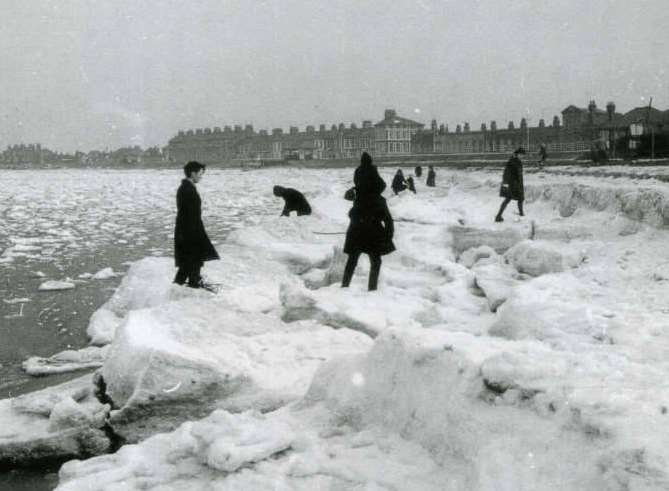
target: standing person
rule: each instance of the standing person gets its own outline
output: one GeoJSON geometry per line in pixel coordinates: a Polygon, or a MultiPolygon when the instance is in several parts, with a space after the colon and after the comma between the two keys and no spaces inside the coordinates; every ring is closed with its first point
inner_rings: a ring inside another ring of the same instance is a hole
{"type": "Polygon", "coordinates": [[[406,182],[403,173],[401,169],[398,169],[393,179],[391,186],[392,189],[395,194],[396,195],[407,188],[406,182]]]}
{"type": "Polygon", "coordinates": [[[422,166],[416,166],[414,172],[415,176],[418,178],[420,178],[422,175],[422,166]]]}
{"type": "Polygon", "coordinates": [[[292,188],[285,188],[281,186],[273,186],[273,194],[284,199],[285,203],[281,216],[289,216],[291,211],[296,211],[298,216],[310,215],[312,211],[310,205],[302,193],[292,188]]]}
{"type": "Polygon", "coordinates": [[[368,291],[377,290],[381,264],[381,256],[396,250],[393,242],[394,224],[385,200],[381,195],[386,186],[372,162],[371,156],[366,152],[362,154],[361,163],[354,173],[355,195],[353,206],[349,212],[350,223],[346,235],[344,251],[348,256],[341,287],[349,286],[361,253],[368,254],[370,261],[370,273],[368,281],[368,291]]]}
{"type": "Polygon", "coordinates": [[[432,165],[431,166],[430,164],[429,169],[427,176],[426,185],[429,187],[435,187],[435,184],[436,174],[432,165]]]}
{"type": "Polygon", "coordinates": [[[502,214],[511,200],[516,200],[518,204],[518,208],[520,216],[524,216],[523,209],[524,194],[523,173],[522,163],[518,155],[525,154],[525,151],[521,146],[513,152],[513,153],[506,165],[503,174],[502,184],[500,190],[500,197],[505,198],[501,205],[495,220],[497,222],[503,222],[502,214]]]}
{"type": "Polygon", "coordinates": [[[538,153],[540,159],[538,164],[539,168],[543,168],[544,165],[547,158],[547,153],[546,146],[543,142],[540,146],[538,153]]]}
{"type": "Polygon", "coordinates": [[[211,288],[204,284],[200,275],[200,271],[204,261],[221,259],[210,241],[204,228],[201,216],[201,200],[195,185],[202,179],[205,171],[205,165],[195,161],[190,161],[184,167],[185,179],[183,179],[176,195],[177,211],[174,239],[175,264],[178,270],[173,282],[182,285],[187,282],[187,286],[194,288],[211,288]]]}

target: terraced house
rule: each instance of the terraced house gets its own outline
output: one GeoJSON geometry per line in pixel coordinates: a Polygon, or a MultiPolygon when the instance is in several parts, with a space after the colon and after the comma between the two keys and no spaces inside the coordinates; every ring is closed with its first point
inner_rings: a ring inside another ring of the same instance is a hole
{"type": "Polygon", "coordinates": [[[561,112],[562,120],[556,114],[549,125],[541,118],[536,126],[530,127],[524,117],[517,125],[510,120],[504,129],[497,126],[497,122],[482,123],[478,130],[471,130],[469,122],[458,123],[454,131],[449,131],[448,125],[432,120],[429,129],[422,123],[400,116],[392,109],[385,110],[383,119],[375,124],[366,119],[359,128],[355,123],[332,125],[329,129],[322,123],[317,131],[314,126],[308,126],[302,131],[292,126],[287,134],[280,128],[255,132],[252,125],[230,126],[181,131],[169,141],[168,152],[170,160],[181,161],[195,159],[210,163],[234,162],[252,159],[261,160],[294,160],[357,159],[362,151],[370,151],[377,157],[424,155],[506,154],[521,145],[534,153],[543,143],[551,155],[567,152],[584,152],[595,148],[604,150],[614,155],[638,151],[645,145],[661,151],[666,146],[669,132],[669,112],[646,108],[637,108],[625,114],[618,113],[614,103],[608,102],[605,110],[599,109],[593,99],[587,107],[568,106],[561,112]]]}

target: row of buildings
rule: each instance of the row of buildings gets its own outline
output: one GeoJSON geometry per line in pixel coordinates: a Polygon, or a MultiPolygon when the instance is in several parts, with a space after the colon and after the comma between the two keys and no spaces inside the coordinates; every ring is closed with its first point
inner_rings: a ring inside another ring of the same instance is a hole
{"type": "Polygon", "coordinates": [[[167,162],[166,155],[162,148],[154,147],[143,149],[138,146],[120,148],[115,150],[82,152],[78,151],[72,154],[54,152],[38,144],[19,144],[9,145],[4,151],[0,152],[0,164],[12,167],[43,166],[53,165],[58,166],[126,166],[153,165],[167,162]]]}
{"type": "Polygon", "coordinates": [[[505,129],[498,127],[495,121],[481,124],[478,129],[472,129],[468,123],[460,124],[452,131],[445,125],[433,120],[429,126],[398,115],[394,109],[387,109],[382,120],[375,123],[367,119],[359,126],[353,123],[348,126],[342,123],[328,127],[322,124],[317,128],[308,125],[303,131],[296,127],[290,127],[287,133],[281,128],[255,131],[252,125],[240,125],[179,131],[168,143],[166,155],[169,160],[180,162],[194,160],[212,163],[240,160],[293,160],[357,158],[362,151],[372,152],[377,157],[432,155],[507,153],[521,145],[527,147],[530,152],[536,151],[541,144],[546,145],[548,152],[578,152],[598,148],[615,152],[620,139],[626,139],[626,148],[634,148],[635,142],[650,131],[660,134],[669,132],[669,112],[646,107],[634,109],[624,114],[617,112],[614,102],[608,103],[605,110],[599,109],[593,100],[584,108],[571,105],[562,111],[562,120],[556,114],[549,125],[542,118],[535,127],[529,127],[525,119],[521,119],[518,126],[510,121],[505,129]]]}
{"type": "Polygon", "coordinates": [[[12,165],[21,165],[28,164],[41,165],[49,163],[57,162],[65,158],[71,158],[71,155],[57,153],[43,147],[38,143],[33,144],[16,144],[7,146],[5,150],[0,153],[0,162],[12,165]]]}

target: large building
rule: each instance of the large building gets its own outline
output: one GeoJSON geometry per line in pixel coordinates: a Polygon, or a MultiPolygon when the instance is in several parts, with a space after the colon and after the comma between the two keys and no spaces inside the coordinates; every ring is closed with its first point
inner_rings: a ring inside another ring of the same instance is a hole
{"type": "Polygon", "coordinates": [[[522,145],[530,152],[536,152],[541,144],[546,145],[549,154],[587,151],[595,147],[615,152],[622,140],[626,149],[634,149],[648,132],[659,135],[669,132],[669,113],[647,108],[637,108],[625,114],[617,113],[615,105],[610,101],[604,110],[598,108],[594,100],[586,107],[568,106],[562,112],[562,120],[556,114],[548,125],[541,119],[535,127],[530,127],[523,117],[517,127],[513,121],[507,123],[506,128],[498,127],[496,121],[481,124],[479,129],[472,130],[468,122],[456,125],[455,131],[449,131],[448,125],[439,124],[434,119],[428,129],[423,124],[397,115],[395,110],[387,109],[382,120],[374,124],[367,119],[359,127],[353,123],[347,126],[342,123],[327,128],[322,123],[318,129],[309,125],[303,131],[291,126],[287,134],[280,128],[255,132],[252,125],[181,131],[168,142],[167,153],[170,160],[180,162],[191,160],[215,163],[251,160],[309,160],[358,158],[362,151],[369,151],[378,157],[406,156],[427,154],[444,155],[507,153],[522,145]]]}
{"type": "Polygon", "coordinates": [[[328,128],[322,123],[317,130],[314,126],[307,126],[303,131],[291,126],[287,134],[280,128],[276,128],[269,132],[265,130],[255,131],[251,125],[230,127],[230,126],[181,131],[168,142],[168,154],[170,159],[176,161],[199,160],[205,162],[219,162],[256,159],[265,160],[282,160],[338,159],[357,158],[364,150],[379,155],[409,155],[413,153],[413,137],[423,128],[423,124],[398,116],[394,110],[387,109],[382,120],[375,124],[368,120],[362,122],[361,127],[353,123],[347,126],[342,123],[328,128]]]}

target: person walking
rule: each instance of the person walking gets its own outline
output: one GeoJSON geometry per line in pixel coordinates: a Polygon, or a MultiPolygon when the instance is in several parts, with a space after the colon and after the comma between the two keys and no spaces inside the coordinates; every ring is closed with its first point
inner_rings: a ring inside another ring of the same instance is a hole
{"type": "Polygon", "coordinates": [[[292,188],[286,188],[277,185],[273,187],[273,194],[284,199],[285,204],[281,214],[281,216],[289,216],[292,211],[296,211],[298,216],[311,215],[312,210],[310,205],[302,193],[292,188]]]}
{"type": "Polygon", "coordinates": [[[511,200],[516,200],[520,216],[524,216],[523,207],[524,195],[523,172],[522,162],[518,156],[525,153],[524,148],[520,147],[513,152],[506,165],[503,174],[502,184],[500,190],[500,197],[504,198],[499,210],[495,218],[495,222],[503,222],[502,216],[505,209],[511,200]]]}
{"type": "Polygon", "coordinates": [[[426,185],[429,187],[435,187],[436,174],[432,165],[430,165],[429,168],[426,181],[426,185]]]}
{"type": "Polygon", "coordinates": [[[395,195],[404,190],[407,189],[407,186],[402,170],[398,169],[394,177],[392,182],[391,187],[395,195]]]}
{"type": "Polygon", "coordinates": [[[349,286],[359,259],[360,255],[364,253],[368,255],[370,260],[370,273],[368,281],[368,291],[375,291],[378,287],[378,281],[382,262],[381,257],[394,251],[395,247],[393,242],[394,224],[385,200],[381,195],[386,186],[377,169],[372,163],[372,157],[364,151],[361,158],[361,164],[354,172],[355,196],[352,207],[349,212],[350,223],[346,233],[344,251],[348,256],[342,282],[342,287],[349,286]]]}
{"type": "Polygon", "coordinates": [[[220,259],[205,230],[201,216],[201,199],[195,186],[203,177],[205,170],[205,165],[195,161],[190,161],[183,167],[186,178],[182,180],[176,194],[177,212],[174,236],[174,246],[175,264],[178,269],[173,282],[179,285],[186,284],[192,288],[203,288],[210,289],[209,285],[204,284],[200,275],[200,271],[205,261],[220,259]]]}
{"type": "Polygon", "coordinates": [[[422,166],[418,165],[420,166],[416,166],[414,172],[416,178],[420,178],[422,175],[422,166]]]}

